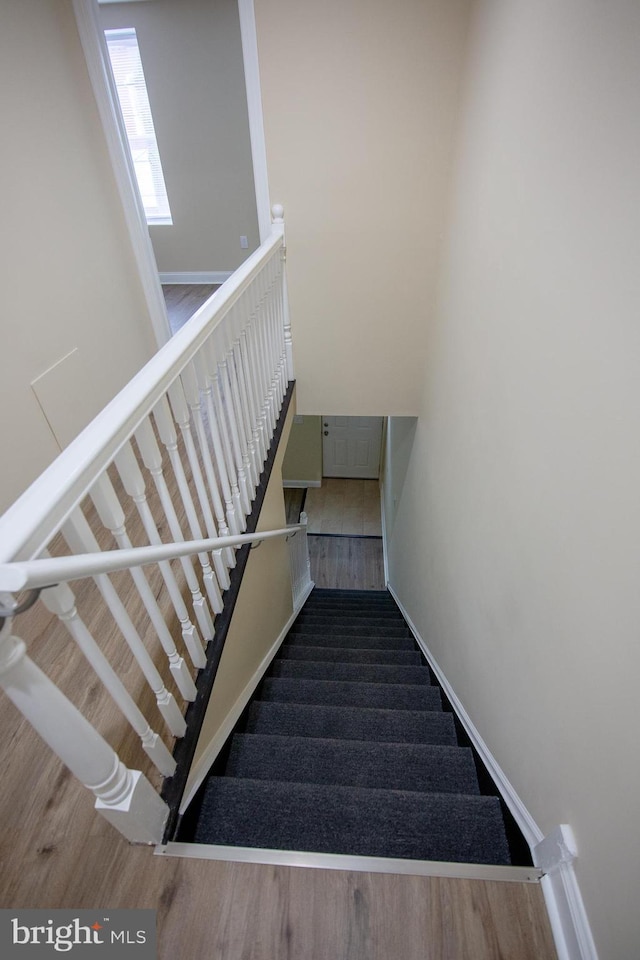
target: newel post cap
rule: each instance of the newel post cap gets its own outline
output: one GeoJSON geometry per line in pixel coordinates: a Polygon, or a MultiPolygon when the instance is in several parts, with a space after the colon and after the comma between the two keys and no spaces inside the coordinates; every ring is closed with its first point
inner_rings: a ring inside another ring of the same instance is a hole
{"type": "Polygon", "coordinates": [[[280,204],[274,204],[271,209],[272,217],[274,223],[284,223],[284,207],[280,204]]]}

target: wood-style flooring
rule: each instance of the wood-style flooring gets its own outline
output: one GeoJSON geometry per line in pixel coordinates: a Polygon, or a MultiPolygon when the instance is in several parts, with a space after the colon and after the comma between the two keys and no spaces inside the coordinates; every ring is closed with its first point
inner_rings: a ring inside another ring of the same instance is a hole
{"type": "Polygon", "coordinates": [[[305,511],[308,517],[308,532],[313,533],[382,536],[381,519],[380,488],[378,480],[368,480],[348,478],[323,478],[321,487],[308,488],[305,500],[305,511]]]}
{"type": "Polygon", "coordinates": [[[376,538],[316,535],[308,534],[308,538],[311,567],[311,577],[317,587],[334,589],[385,590],[385,584],[382,539],[376,538]]]}
{"type": "Polygon", "coordinates": [[[171,331],[174,335],[211,295],[218,290],[220,285],[210,284],[163,284],[162,287],[171,331]]]}

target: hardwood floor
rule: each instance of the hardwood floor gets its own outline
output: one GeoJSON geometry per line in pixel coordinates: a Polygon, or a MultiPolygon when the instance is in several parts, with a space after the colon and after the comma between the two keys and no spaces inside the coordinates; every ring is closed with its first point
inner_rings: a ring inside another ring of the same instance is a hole
{"type": "Polygon", "coordinates": [[[285,504],[286,520],[287,524],[295,524],[299,522],[300,514],[305,505],[307,490],[303,488],[285,488],[283,491],[285,504]]]}
{"type": "Polygon", "coordinates": [[[382,536],[380,494],[379,481],[347,478],[323,478],[321,487],[308,488],[305,503],[305,510],[308,516],[308,529],[310,533],[322,533],[378,536],[382,536]]]}
{"type": "Polygon", "coordinates": [[[170,325],[172,333],[176,333],[205,301],[218,289],[220,285],[210,284],[163,284],[162,286],[170,325]]]}
{"type": "Polygon", "coordinates": [[[385,586],[382,538],[317,535],[308,534],[309,551],[311,564],[311,577],[317,587],[339,589],[384,590],[385,586]]]}

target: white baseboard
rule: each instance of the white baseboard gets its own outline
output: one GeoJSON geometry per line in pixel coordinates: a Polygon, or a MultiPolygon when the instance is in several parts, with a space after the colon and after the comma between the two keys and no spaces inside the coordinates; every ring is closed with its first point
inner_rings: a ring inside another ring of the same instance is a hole
{"type": "Polygon", "coordinates": [[[430,666],[523,834],[531,849],[534,863],[545,872],[541,881],[559,960],[598,960],[595,947],[572,861],[577,855],[571,829],[566,825],[559,826],[546,838],[492,754],[432,654],[391,585],[387,582],[388,589],[394,598],[430,666]]]}
{"type": "Polygon", "coordinates": [[[533,849],[533,861],[544,873],[541,883],[558,954],[558,960],[597,960],[597,954],[583,900],[580,892],[574,867],[577,850],[571,827],[561,824],[533,849]]]}
{"type": "MultiPolygon", "coordinates": [[[[389,567],[388,558],[387,535],[385,508],[385,498],[384,481],[380,482],[381,521],[383,548],[383,561],[384,581],[386,586],[389,587],[389,567]]],[[[397,598],[394,593],[394,598],[398,603],[397,598]]]]}
{"type": "Polygon", "coordinates": [[[263,676],[278,651],[297,616],[314,586],[312,581],[307,590],[300,599],[284,627],[239,695],[216,734],[213,738],[197,764],[192,769],[193,777],[192,782],[188,783],[178,811],[182,815],[192,801],[237,722],[263,676]]]}
{"type": "Polygon", "coordinates": [[[317,488],[321,487],[321,480],[283,480],[283,488],[287,489],[298,488],[300,489],[305,488],[317,488]]]}
{"type": "Polygon", "coordinates": [[[232,276],[233,271],[212,271],[196,272],[193,271],[189,272],[159,272],[160,284],[222,284],[232,276]]]}

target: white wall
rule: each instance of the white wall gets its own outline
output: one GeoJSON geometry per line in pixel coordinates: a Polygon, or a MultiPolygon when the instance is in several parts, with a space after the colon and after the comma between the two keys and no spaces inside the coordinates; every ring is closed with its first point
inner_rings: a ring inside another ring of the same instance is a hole
{"type": "Polygon", "coordinates": [[[573,826],[579,849],[577,874],[602,960],[630,960],[640,944],[638,816],[640,805],[637,684],[640,673],[640,323],[640,188],[640,5],[634,0],[480,0],[474,18],[447,250],[437,315],[423,368],[424,398],[409,468],[390,543],[391,581],[485,740],[544,833],[563,821],[573,826]]]}
{"type": "Polygon", "coordinates": [[[174,224],[150,226],[150,233],[160,272],[233,271],[259,244],[259,239],[237,0],[155,0],[151,3],[119,3],[100,7],[100,19],[104,28],[135,27],[137,35],[172,215],[174,224]],[[240,235],[248,236],[249,249],[240,249],[240,235]]]}
{"type": "Polygon", "coordinates": [[[120,205],[70,3],[60,0],[31,0],[4,4],[0,16],[0,112],[4,134],[0,160],[0,182],[3,186],[0,249],[2,367],[0,421],[3,450],[0,484],[0,510],[9,505],[58,453],[60,447],[79,431],[146,361],[153,351],[153,336],[120,205]],[[30,384],[74,349],[75,354],[41,392],[44,412],[30,384]]]}
{"type": "Polygon", "coordinates": [[[255,0],[269,179],[271,199],[284,205],[287,228],[287,266],[300,412],[333,415],[416,414],[419,406],[421,374],[439,252],[468,7],[467,0],[326,0],[322,3],[301,3],[297,0],[255,0]]]}
{"type": "Polygon", "coordinates": [[[381,493],[383,498],[383,513],[385,525],[385,536],[389,539],[392,535],[399,506],[403,496],[404,485],[409,467],[417,426],[417,417],[391,417],[386,421],[383,442],[383,460],[381,474],[383,481],[381,493]]]}

